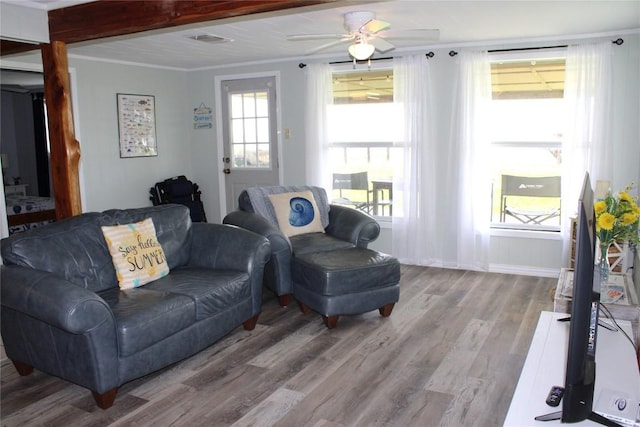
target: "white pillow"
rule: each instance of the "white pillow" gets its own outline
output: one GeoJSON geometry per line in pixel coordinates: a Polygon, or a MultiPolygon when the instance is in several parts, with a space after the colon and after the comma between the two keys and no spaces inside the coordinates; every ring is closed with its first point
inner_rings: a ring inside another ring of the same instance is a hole
{"type": "Polygon", "coordinates": [[[141,286],[156,279],[166,276],[169,272],[169,267],[162,248],[157,239],[154,225],[151,217],[142,221],[131,224],[101,227],[103,234],[111,255],[119,284],[121,289],[129,289],[141,286]]]}
{"type": "Polygon", "coordinates": [[[274,209],[280,230],[289,237],[302,234],[318,232],[324,233],[319,211],[314,197],[311,191],[303,191],[299,192],[294,192],[268,195],[274,209]]]}

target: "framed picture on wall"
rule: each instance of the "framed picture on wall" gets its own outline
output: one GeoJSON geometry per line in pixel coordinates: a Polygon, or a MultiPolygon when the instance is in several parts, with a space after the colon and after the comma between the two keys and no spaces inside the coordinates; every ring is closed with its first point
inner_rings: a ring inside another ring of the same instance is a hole
{"type": "Polygon", "coordinates": [[[117,101],[120,157],[123,158],[157,156],[157,147],[155,121],[155,97],[151,95],[145,95],[123,94],[117,93],[117,101]]]}

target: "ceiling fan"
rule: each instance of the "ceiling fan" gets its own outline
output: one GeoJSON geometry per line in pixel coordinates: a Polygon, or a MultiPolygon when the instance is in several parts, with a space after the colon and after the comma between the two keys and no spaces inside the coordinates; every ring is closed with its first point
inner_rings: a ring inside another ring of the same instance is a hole
{"type": "Polygon", "coordinates": [[[345,42],[352,42],[348,49],[351,56],[358,60],[365,60],[371,57],[376,50],[382,53],[388,52],[396,47],[385,39],[389,38],[404,39],[415,39],[427,41],[439,39],[439,30],[433,29],[420,29],[397,31],[388,30],[392,24],[375,19],[375,13],[367,11],[357,11],[344,13],[344,27],[348,33],[308,34],[300,34],[288,35],[287,39],[292,41],[336,38],[338,39],[309,50],[305,54],[312,54],[345,42]]]}

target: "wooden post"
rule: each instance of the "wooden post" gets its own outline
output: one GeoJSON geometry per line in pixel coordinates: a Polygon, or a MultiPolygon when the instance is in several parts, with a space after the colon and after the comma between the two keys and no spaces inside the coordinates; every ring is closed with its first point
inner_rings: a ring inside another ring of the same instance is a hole
{"type": "Polygon", "coordinates": [[[82,212],[79,179],[79,170],[80,150],[79,143],[75,138],[72,109],[71,94],[69,79],[66,43],[59,41],[53,41],[49,44],[42,44],[41,48],[44,74],[45,95],[49,128],[50,150],[50,160],[57,220],[77,215],[82,212]]]}

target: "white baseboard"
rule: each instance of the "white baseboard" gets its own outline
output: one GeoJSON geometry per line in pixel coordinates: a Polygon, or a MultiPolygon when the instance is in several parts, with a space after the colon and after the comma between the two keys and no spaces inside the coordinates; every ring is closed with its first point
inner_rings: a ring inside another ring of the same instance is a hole
{"type": "Polygon", "coordinates": [[[542,277],[558,278],[560,274],[560,269],[556,269],[542,268],[527,266],[510,265],[506,264],[491,264],[488,271],[497,273],[522,275],[542,277]]]}
{"type": "MultiPolygon", "coordinates": [[[[491,264],[489,267],[489,272],[505,274],[523,275],[530,276],[555,278],[559,278],[560,273],[560,269],[553,269],[527,266],[504,264],[491,264]]],[[[427,264],[419,264],[421,265],[441,268],[466,269],[462,266],[455,266],[445,265],[440,261],[434,261],[427,264]]],[[[476,270],[473,268],[465,268],[471,270],[476,270]]],[[[401,264],[404,261],[400,260],[401,264]]]]}

